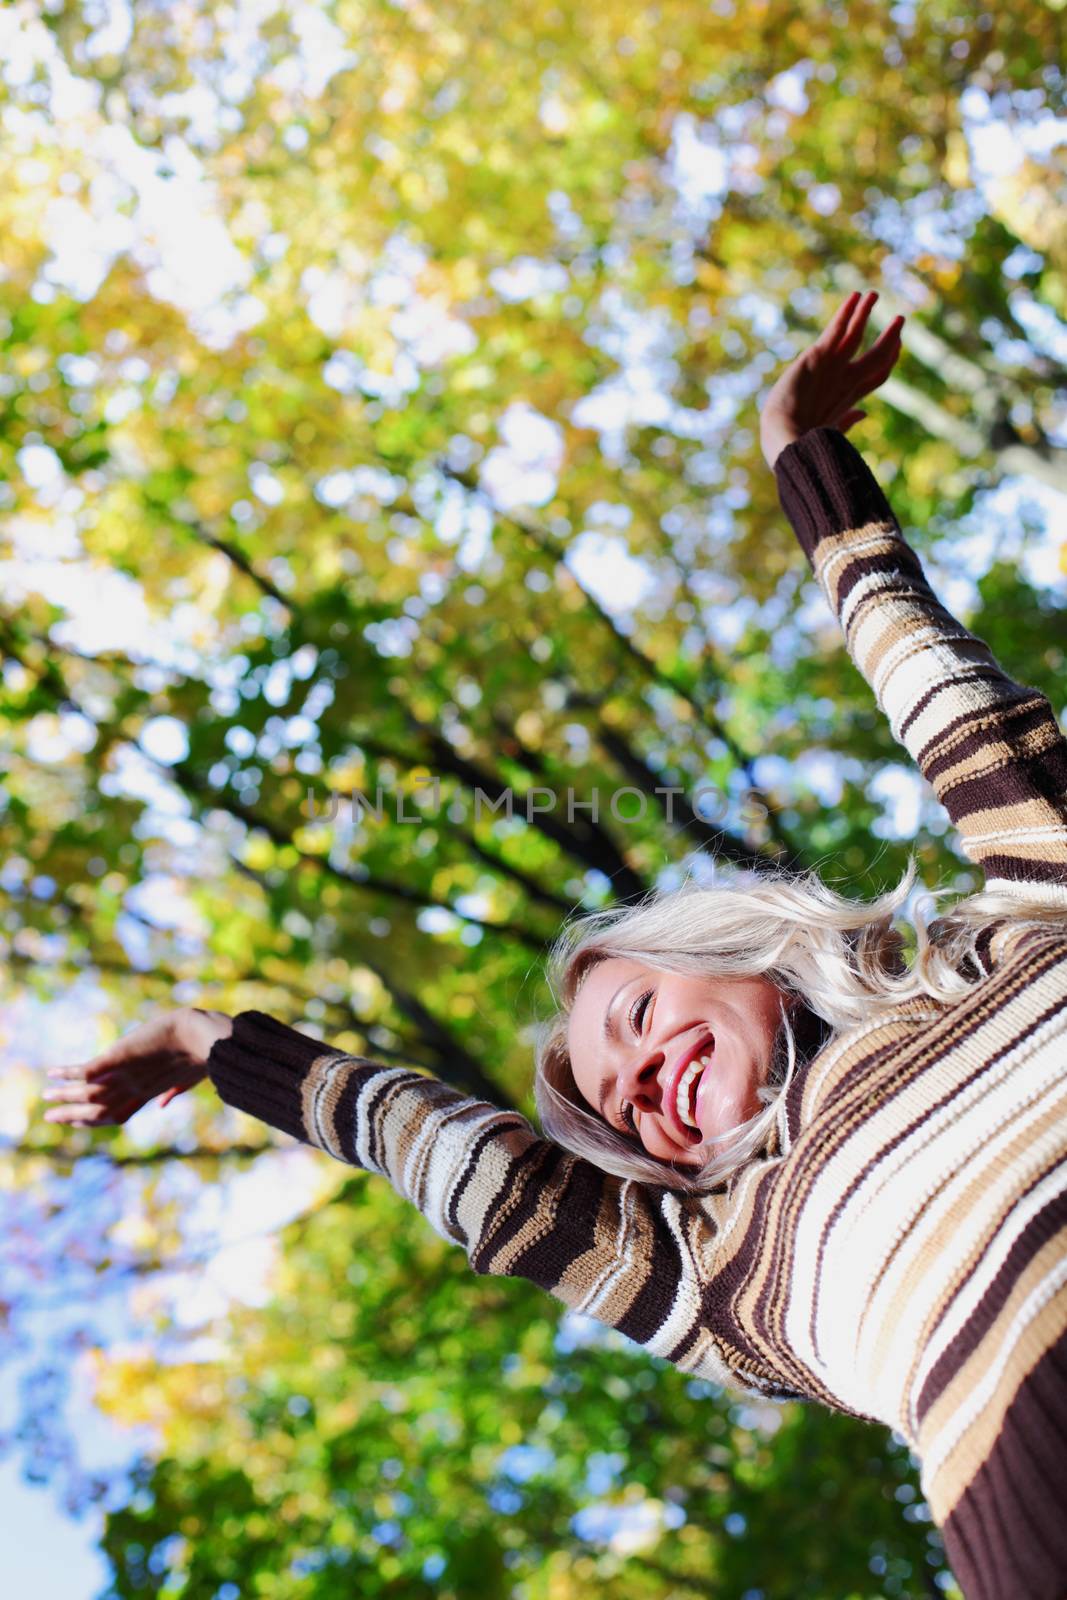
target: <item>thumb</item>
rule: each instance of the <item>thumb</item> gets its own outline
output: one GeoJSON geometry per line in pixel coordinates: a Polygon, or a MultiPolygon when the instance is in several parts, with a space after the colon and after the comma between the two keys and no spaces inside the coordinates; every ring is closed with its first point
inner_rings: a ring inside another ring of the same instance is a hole
{"type": "Polygon", "coordinates": [[[867,417],[867,413],[861,409],[850,409],[843,414],[833,425],[841,431],[846,431],[860,421],[867,417]]]}
{"type": "Polygon", "coordinates": [[[159,1103],[160,1107],[166,1107],[172,1100],[185,1091],[187,1086],[176,1086],[167,1090],[160,1098],[159,1103]]]}

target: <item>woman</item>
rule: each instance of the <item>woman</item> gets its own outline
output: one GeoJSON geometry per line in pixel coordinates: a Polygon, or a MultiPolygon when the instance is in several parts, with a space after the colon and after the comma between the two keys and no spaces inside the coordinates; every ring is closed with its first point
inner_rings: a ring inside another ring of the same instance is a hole
{"type": "Polygon", "coordinates": [[[891,922],[913,879],[871,906],[842,899],[813,878],[778,877],[657,897],[634,909],[598,914],[562,940],[552,963],[561,1014],[542,1031],[536,1089],[546,1140],[519,1115],[464,1097],[433,1078],[345,1055],[264,1015],[179,1010],[140,1027],[89,1064],[56,1069],[49,1119],[92,1125],[122,1121],[160,1092],[165,1102],[208,1074],[224,1100],[341,1159],[384,1174],[481,1273],[522,1275],[688,1371],[763,1396],[807,1399],[896,1428],[922,1459],[923,1487],[968,1600],[1060,1600],[1067,1591],[1067,1521],[1058,1510],[1067,1455],[1067,750],[1047,699],[1014,683],[933,597],[877,483],[843,434],[864,415],[855,403],[886,379],[900,352],[901,318],[858,357],[874,295],[853,296],[775,385],[761,413],[761,443],[788,517],[843,628],[849,651],[985,874],[985,888],[917,935],[910,968],[891,922]]]}

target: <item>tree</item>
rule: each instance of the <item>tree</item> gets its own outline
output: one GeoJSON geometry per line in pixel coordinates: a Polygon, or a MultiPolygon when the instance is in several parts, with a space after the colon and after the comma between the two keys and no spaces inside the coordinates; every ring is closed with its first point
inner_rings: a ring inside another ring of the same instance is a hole
{"type": "MultiPolygon", "coordinates": [[[[354,1051],[422,1064],[468,1090],[530,1110],[527,1019],[545,1006],[539,957],[568,911],[632,897],[688,871],[806,864],[867,895],[898,879],[908,850],[885,796],[911,783],[926,881],[974,883],[831,630],[811,623],[811,590],[758,451],[754,409],[762,388],[858,274],[910,313],[905,357],[875,418],[856,433],[912,539],[951,575],[961,530],[996,540],[969,618],[1019,675],[1065,703],[1061,602],[1021,566],[1041,513],[1007,522],[986,492],[1020,472],[1049,495],[1063,482],[1064,205],[1057,148],[987,181],[974,160],[983,118],[1015,125],[1022,139],[1063,106],[1062,13],[1052,6],[919,8],[605,4],[583,11],[342,1],[321,11],[280,5],[240,43],[226,12],[134,8],[126,40],[77,3],[25,17],[3,70],[1,489],[5,551],[73,560],[81,583],[108,580],[145,622],[103,641],[53,567],[16,571],[0,617],[7,780],[0,804],[0,922],[9,991],[53,998],[90,979],[116,1030],[175,1000],[270,1011],[354,1051]],[[198,204],[214,230],[195,235],[215,291],[201,296],[174,265],[198,204]],[[382,790],[382,821],[326,820],[337,798],[382,790]],[[692,809],[700,785],[723,802],[692,809]]],[[[13,1333],[27,1339],[39,1284],[58,1278],[91,1306],[130,1281],[151,1282],[187,1249],[181,1212],[265,1137],[223,1116],[206,1089],[156,1134],[58,1137],[34,1123],[10,1161],[22,1225],[8,1238],[13,1333]],[[80,1171],[97,1218],[76,1273],[51,1231],[80,1171]]],[[[744,1537],[699,1534],[692,1566],[757,1581],[760,1516],[794,1527],[813,1584],[861,1591],[869,1547],[841,1531],[839,1568],[820,1565],[790,1452],[860,1462],[875,1435],[803,1413],[764,1443],[744,1537]]],[[[554,1557],[581,1491],[576,1464],[518,1513],[528,1583],[563,1593],[554,1557]]],[[[165,1424],[154,1494],[193,1494],[188,1477],[251,1494],[224,1463],[222,1407],[192,1456],[179,1447],[180,1409],[165,1424]]],[[[900,1460],[841,1477],[836,1526],[881,1529],[900,1460]]],[[[455,1291],[503,1356],[520,1341],[505,1292],[464,1279],[455,1291]]],[[[488,1468],[462,1489],[473,1562],[491,1564],[503,1513],[483,1505],[488,1468]]],[[[27,1405],[22,1431],[42,1473],[69,1462],[59,1416],[27,1405]]],[[[647,1368],[690,1432],[704,1417],[675,1374],[647,1368]]],[[[302,1305],[314,1275],[302,1233],[284,1252],[302,1305]]],[[[670,1593],[658,1551],[617,1581],[670,1593]]],[[[915,1560],[914,1530],[892,1515],[885,1561],[915,1560]]],[[[117,1518],[107,1538],[126,1584],[142,1581],[119,1551],[133,1524],[117,1518]]],[[[457,1357],[438,1377],[458,1393],[479,1374],[457,1357]]],[[[69,1337],[110,1347],[88,1312],[69,1337]]],[[[740,1462],[746,1430],[727,1423],[722,1448],[740,1462]]],[[[704,1522],[743,1495],[734,1472],[704,1522]]],[[[643,1483],[660,1495],[664,1461],[653,1451],[643,1483]]],[[[553,1308],[527,1311],[549,1341],[553,1308]]]]}

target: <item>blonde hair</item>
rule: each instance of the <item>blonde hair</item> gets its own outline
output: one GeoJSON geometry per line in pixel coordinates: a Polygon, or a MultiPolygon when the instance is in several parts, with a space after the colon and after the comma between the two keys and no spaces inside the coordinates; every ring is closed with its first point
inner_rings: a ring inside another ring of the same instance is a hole
{"type": "MultiPolygon", "coordinates": [[[[917,904],[912,920],[901,919],[916,945],[911,961],[894,918],[916,884],[916,864],[913,856],[899,885],[872,901],[852,899],[835,891],[813,872],[738,873],[732,881],[705,885],[691,879],[676,890],[653,893],[638,904],[589,913],[564,926],[550,953],[547,975],[558,1013],[536,1029],[534,1099],[545,1134],[569,1151],[618,1176],[700,1194],[726,1184],[741,1166],[766,1146],[779,1110],[778,1103],[798,1067],[798,1042],[786,1000],[796,996],[824,1025],[816,1048],[835,1032],[891,1013],[903,1001],[923,997],[950,1003],[986,974],[975,941],[988,924],[1006,917],[1043,925],[1067,920],[1064,910],[1011,894],[982,891],[957,904],[950,914],[927,923],[917,904]],[[781,1023],[767,1080],[757,1092],[763,1108],[736,1128],[709,1142],[718,1146],[702,1169],[678,1168],[643,1151],[594,1112],[575,1084],[567,1042],[568,1016],[585,977],[599,961],[620,956],[668,973],[718,977],[765,977],[781,990],[781,1023]]],[[[922,895],[934,907],[951,889],[922,895]]]]}

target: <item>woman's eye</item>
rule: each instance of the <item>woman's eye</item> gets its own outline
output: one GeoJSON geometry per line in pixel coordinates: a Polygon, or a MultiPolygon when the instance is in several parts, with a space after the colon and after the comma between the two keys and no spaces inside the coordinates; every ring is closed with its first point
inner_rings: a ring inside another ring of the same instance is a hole
{"type": "Polygon", "coordinates": [[[634,1033],[639,1034],[648,1005],[652,997],[652,991],[647,991],[638,998],[631,1009],[630,1022],[634,1033]]]}
{"type": "Polygon", "coordinates": [[[627,1103],[624,1108],[622,1114],[622,1120],[627,1130],[636,1139],[638,1135],[632,1104],[627,1103]]]}

